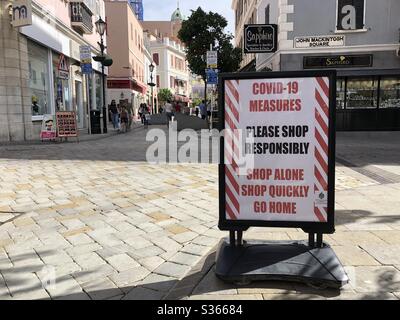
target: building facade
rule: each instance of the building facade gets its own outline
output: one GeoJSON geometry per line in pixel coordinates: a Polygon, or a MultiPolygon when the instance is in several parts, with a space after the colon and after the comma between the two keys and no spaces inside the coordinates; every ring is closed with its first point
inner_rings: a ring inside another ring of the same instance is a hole
{"type": "Polygon", "coordinates": [[[400,2],[395,0],[328,0],[321,8],[321,0],[263,0],[258,2],[257,13],[257,23],[273,23],[278,25],[278,51],[273,54],[257,54],[256,67],[258,71],[272,70],[277,71],[332,69],[337,71],[337,129],[346,131],[353,130],[400,130],[400,82],[399,29],[400,2]]]}
{"type": "Polygon", "coordinates": [[[114,100],[118,103],[124,103],[133,108],[133,112],[137,111],[141,103],[145,102],[147,91],[147,79],[145,79],[145,62],[143,29],[132,8],[127,1],[107,1],[105,3],[108,28],[108,52],[113,58],[114,64],[110,67],[108,81],[108,103],[114,100]]]}
{"type": "Polygon", "coordinates": [[[91,75],[85,76],[81,73],[80,62],[80,45],[90,46],[92,56],[100,54],[97,42],[101,40],[95,29],[94,23],[99,16],[104,16],[104,5],[103,1],[88,0],[84,1],[42,0],[32,0],[32,7],[28,9],[29,15],[32,19],[26,26],[14,27],[11,23],[15,17],[11,8],[14,1],[1,0],[0,5],[0,23],[2,32],[0,34],[0,98],[0,141],[14,141],[39,140],[42,122],[44,115],[53,115],[58,111],[77,111],[78,128],[86,128],[88,124],[88,116],[89,110],[101,110],[102,102],[102,90],[101,65],[93,61],[93,71],[91,75]]]}
{"type": "Polygon", "coordinates": [[[152,54],[152,58],[157,68],[156,79],[157,87],[161,89],[166,88],[170,89],[174,96],[174,100],[180,102],[187,104],[190,102],[191,86],[190,73],[186,57],[185,46],[178,40],[178,33],[182,25],[183,16],[179,7],[172,13],[170,21],[143,21],[142,23],[150,48],[152,54]]]}
{"type": "Polygon", "coordinates": [[[247,24],[253,24],[257,23],[257,14],[258,4],[259,0],[232,0],[232,8],[235,13],[235,46],[242,49],[243,57],[241,64],[242,70],[253,70],[255,66],[255,54],[244,54],[244,26],[247,24]]]}

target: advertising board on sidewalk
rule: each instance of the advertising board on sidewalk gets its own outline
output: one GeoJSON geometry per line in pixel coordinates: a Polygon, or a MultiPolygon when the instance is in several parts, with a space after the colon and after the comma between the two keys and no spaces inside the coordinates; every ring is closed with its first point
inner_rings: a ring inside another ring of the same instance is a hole
{"type": "Polygon", "coordinates": [[[225,129],[225,135],[220,170],[220,229],[225,230],[243,229],[253,226],[284,227],[302,228],[308,232],[329,233],[334,232],[334,175],[335,163],[334,155],[335,133],[334,126],[335,72],[317,71],[313,72],[234,74],[222,74],[220,81],[220,96],[224,97],[220,111],[221,129],[225,129]]]}

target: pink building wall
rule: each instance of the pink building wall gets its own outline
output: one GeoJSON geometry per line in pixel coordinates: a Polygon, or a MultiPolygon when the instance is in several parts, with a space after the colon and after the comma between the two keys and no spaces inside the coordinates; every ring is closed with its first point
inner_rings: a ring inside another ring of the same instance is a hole
{"type": "Polygon", "coordinates": [[[108,22],[108,52],[113,58],[114,62],[113,66],[109,69],[109,78],[134,78],[140,84],[145,85],[144,72],[144,48],[143,29],[140,23],[137,19],[133,11],[127,2],[109,1],[105,1],[107,22],[108,22]]]}
{"type": "MultiPolygon", "coordinates": [[[[73,1],[57,0],[33,0],[44,9],[49,11],[53,15],[58,18],[58,19],[72,30],[71,24],[71,20],[70,3],[73,1]]],[[[95,16],[95,12],[92,17],[93,29],[93,34],[84,34],[83,38],[96,48],[98,48],[97,42],[100,41],[100,35],[96,32],[95,23],[99,16],[95,16]]],[[[100,1],[103,8],[104,8],[104,1],[100,1]]],[[[103,20],[106,18],[102,16],[103,20]]],[[[104,9],[102,10],[104,13],[104,9]]]]}

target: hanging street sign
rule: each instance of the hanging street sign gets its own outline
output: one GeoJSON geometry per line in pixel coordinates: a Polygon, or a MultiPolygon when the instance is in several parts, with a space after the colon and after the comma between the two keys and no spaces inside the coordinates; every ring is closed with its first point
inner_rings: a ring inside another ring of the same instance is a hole
{"type": "Polygon", "coordinates": [[[12,3],[12,19],[11,24],[12,22],[13,27],[20,27],[32,25],[32,0],[14,0],[12,3]]]}
{"type": "Polygon", "coordinates": [[[278,26],[275,24],[249,24],[244,26],[244,53],[272,53],[277,51],[278,41],[278,26]]]}
{"type": "Polygon", "coordinates": [[[218,67],[218,52],[216,51],[207,51],[207,68],[210,69],[217,69],[218,67]]]}
{"type": "Polygon", "coordinates": [[[80,46],[80,57],[81,63],[86,64],[90,64],[92,63],[92,59],[91,46],[87,45],[84,45],[80,46]]]}

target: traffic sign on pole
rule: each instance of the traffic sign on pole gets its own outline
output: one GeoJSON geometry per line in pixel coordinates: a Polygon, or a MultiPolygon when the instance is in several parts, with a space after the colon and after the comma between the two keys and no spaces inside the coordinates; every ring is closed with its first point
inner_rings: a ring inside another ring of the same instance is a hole
{"type": "Polygon", "coordinates": [[[218,67],[218,52],[216,51],[207,51],[207,68],[212,69],[217,69],[218,67]]]}

